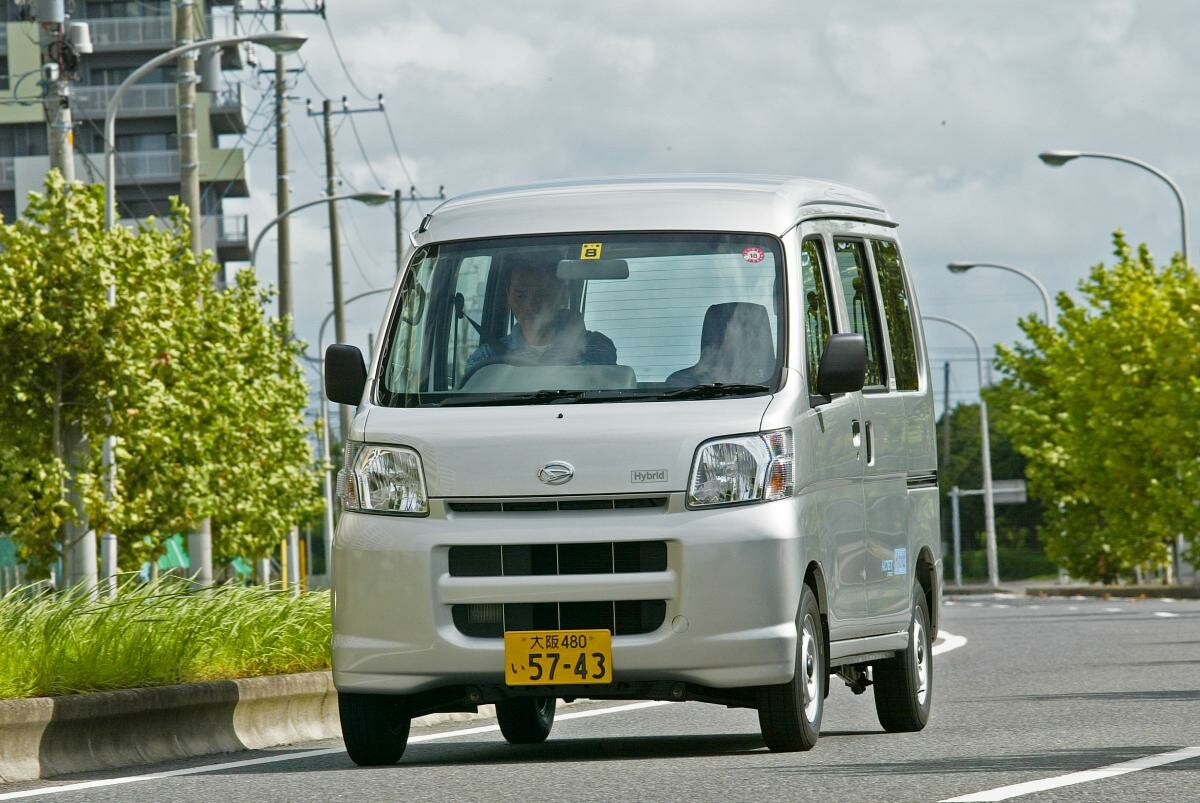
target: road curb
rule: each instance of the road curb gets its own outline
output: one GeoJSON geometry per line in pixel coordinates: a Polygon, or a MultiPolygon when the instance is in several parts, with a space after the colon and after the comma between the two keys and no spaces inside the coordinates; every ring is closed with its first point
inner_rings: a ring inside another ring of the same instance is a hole
{"type": "Polygon", "coordinates": [[[1116,597],[1125,598],[1143,598],[1200,599],[1200,586],[1057,586],[1053,587],[1030,587],[1025,590],[1025,595],[1033,597],[1085,597],[1108,598],[1116,597]]]}
{"type": "MultiPolygon", "coordinates": [[[[39,698],[0,701],[0,783],[34,780],[66,774],[116,768],[208,755],[266,748],[341,736],[336,693],[329,671],[39,698]]],[[[494,717],[494,707],[489,705],[474,713],[433,714],[413,720],[413,726],[422,727],[494,717]]]]}

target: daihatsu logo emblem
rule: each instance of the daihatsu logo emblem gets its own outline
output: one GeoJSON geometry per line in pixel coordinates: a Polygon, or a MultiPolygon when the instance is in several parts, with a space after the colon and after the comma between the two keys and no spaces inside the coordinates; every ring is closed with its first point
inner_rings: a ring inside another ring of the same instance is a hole
{"type": "Polygon", "coordinates": [[[553,461],[542,467],[537,473],[538,479],[545,484],[558,486],[565,484],[571,480],[574,476],[574,469],[572,465],[563,461],[553,461]]]}

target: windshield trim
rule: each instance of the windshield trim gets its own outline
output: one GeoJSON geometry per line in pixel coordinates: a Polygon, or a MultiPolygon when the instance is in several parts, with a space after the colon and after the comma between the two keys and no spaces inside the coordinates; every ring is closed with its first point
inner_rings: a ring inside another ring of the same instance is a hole
{"type": "MultiPolygon", "coordinates": [[[[383,387],[384,376],[400,320],[399,307],[404,301],[403,285],[410,279],[418,264],[415,257],[426,250],[467,243],[561,237],[579,237],[595,235],[660,236],[712,235],[767,238],[775,244],[779,253],[778,275],[781,280],[781,308],[784,313],[778,316],[778,342],[776,346],[777,369],[764,392],[720,396],[703,400],[715,400],[775,395],[783,391],[788,380],[788,366],[791,337],[791,283],[786,236],[765,231],[698,229],[595,229],[591,230],[554,231],[525,234],[457,238],[423,243],[412,250],[397,279],[399,290],[392,295],[392,302],[386,310],[385,326],[370,380],[369,404],[377,406],[403,409],[436,408],[441,406],[441,400],[411,405],[395,403],[395,399],[402,398],[407,394],[389,391],[383,387]]],[[[645,401],[657,403],[696,400],[663,398],[664,393],[647,393],[647,398],[607,399],[603,402],[645,401]]],[[[473,406],[464,403],[446,406],[468,408],[473,406]]],[[[599,403],[600,400],[589,401],[583,403],[599,403]]]]}

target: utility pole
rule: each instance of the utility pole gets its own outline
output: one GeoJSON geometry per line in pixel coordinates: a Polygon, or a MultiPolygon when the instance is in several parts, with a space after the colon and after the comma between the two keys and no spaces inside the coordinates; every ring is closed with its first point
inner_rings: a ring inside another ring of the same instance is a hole
{"type": "MultiPolygon", "coordinates": [[[[72,113],[70,106],[70,80],[78,65],[75,51],[68,40],[64,2],[45,2],[38,6],[39,45],[45,93],[43,101],[48,129],[49,168],[58,170],[68,183],[75,181],[72,113]]],[[[60,588],[82,586],[90,596],[98,591],[97,541],[79,490],[79,475],[86,470],[87,439],[77,421],[72,418],[56,428],[56,450],[70,469],[64,493],[73,510],[73,521],[64,524],[60,536],[65,574],[59,584],[60,588]]]]}
{"type": "Polygon", "coordinates": [[[400,190],[396,188],[394,196],[395,232],[396,254],[396,267],[397,277],[403,269],[404,255],[404,246],[402,216],[402,194],[400,190]]]}
{"type": "MultiPolygon", "coordinates": [[[[275,83],[276,181],[277,215],[284,216],[289,208],[290,181],[288,173],[287,104],[286,86],[287,74],[284,54],[275,52],[275,83]]],[[[279,302],[279,314],[281,321],[293,315],[290,261],[290,219],[282,216],[277,224],[277,247],[279,302]]],[[[283,0],[274,0],[275,31],[284,30],[284,17],[283,0]]]]}
{"type": "Polygon", "coordinates": [[[947,359],[944,363],[944,397],[942,465],[944,471],[949,469],[951,436],[950,379],[951,364],[947,359]]]}
{"type": "MultiPolygon", "coordinates": [[[[191,244],[193,252],[199,257],[202,253],[202,217],[200,195],[198,142],[196,112],[196,55],[193,50],[179,56],[176,67],[178,131],[178,145],[180,169],[180,201],[188,208],[191,222],[191,244]]],[[[175,26],[177,46],[194,42],[195,0],[177,0],[175,26]]]]}
{"type": "MultiPolygon", "coordinates": [[[[331,255],[331,274],[333,286],[333,294],[335,333],[336,343],[346,343],[346,335],[340,253],[340,227],[336,200],[327,204],[331,255]]],[[[332,125],[332,101],[327,98],[323,100],[322,111],[325,145],[326,167],[326,194],[331,198],[336,195],[336,171],[332,125]]],[[[349,438],[351,423],[350,413],[347,405],[339,405],[340,431],[343,447],[349,438]]]]}
{"type": "MultiPolygon", "coordinates": [[[[399,189],[394,190],[395,218],[396,262],[397,276],[403,270],[405,250],[402,215],[402,205],[403,195],[399,189]]],[[[429,201],[445,201],[444,185],[440,185],[437,196],[418,196],[415,187],[410,186],[408,200],[412,202],[429,201]]],[[[382,111],[382,102],[379,110],[382,111]]]]}
{"type": "MultiPolygon", "coordinates": [[[[203,217],[201,203],[196,105],[196,51],[189,51],[179,57],[176,68],[179,160],[180,166],[180,199],[189,210],[191,245],[192,251],[199,259],[203,253],[203,217]]],[[[212,542],[211,517],[204,517],[198,527],[187,534],[187,550],[189,558],[189,570],[196,584],[201,588],[213,585],[212,542]]],[[[195,0],[177,0],[175,26],[176,44],[182,46],[195,40],[195,0]]],[[[216,278],[218,286],[225,286],[223,273],[216,278]]]]}

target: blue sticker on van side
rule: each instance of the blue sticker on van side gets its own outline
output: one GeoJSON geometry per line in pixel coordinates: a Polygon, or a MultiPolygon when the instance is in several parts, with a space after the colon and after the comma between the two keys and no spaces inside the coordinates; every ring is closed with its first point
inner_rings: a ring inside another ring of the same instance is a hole
{"type": "Polygon", "coordinates": [[[893,572],[896,577],[907,574],[907,552],[906,548],[897,548],[894,552],[894,559],[893,572]]]}

